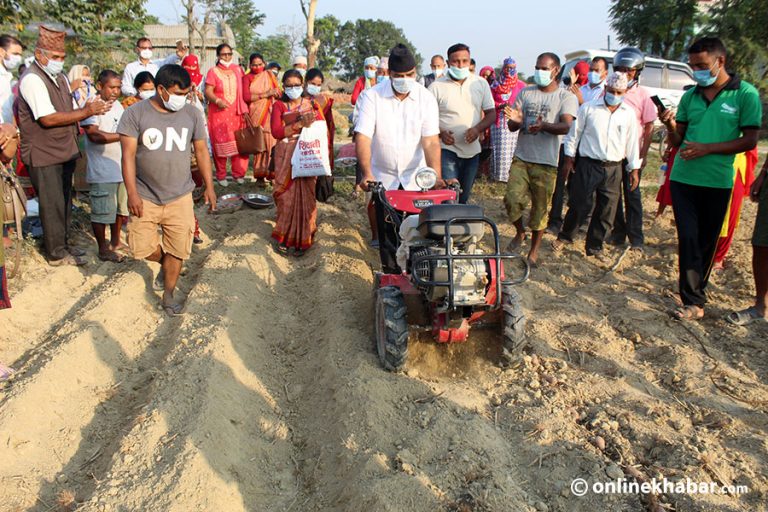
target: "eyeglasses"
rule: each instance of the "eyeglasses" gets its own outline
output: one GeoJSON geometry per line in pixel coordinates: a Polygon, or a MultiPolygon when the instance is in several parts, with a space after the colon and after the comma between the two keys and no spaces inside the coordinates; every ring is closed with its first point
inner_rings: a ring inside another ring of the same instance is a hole
{"type": "Polygon", "coordinates": [[[220,53],[219,55],[220,57],[231,56],[234,54],[230,52],[231,53],[220,53]]]}

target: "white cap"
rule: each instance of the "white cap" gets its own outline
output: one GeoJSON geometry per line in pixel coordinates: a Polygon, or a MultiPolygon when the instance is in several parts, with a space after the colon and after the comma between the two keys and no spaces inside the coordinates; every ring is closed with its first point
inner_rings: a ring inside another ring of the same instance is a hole
{"type": "Polygon", "coordinates": [[[388,69],[388,57],[382,57],[380,60],[378,67],[380,69],[388,69]]]}
{"type": "Polygon", "coordinates": [[[308,63],[308,61],[306,57],[304,56],[296,56],[294,60],[293,65],[300,64],[307,65],[308,63]]]}

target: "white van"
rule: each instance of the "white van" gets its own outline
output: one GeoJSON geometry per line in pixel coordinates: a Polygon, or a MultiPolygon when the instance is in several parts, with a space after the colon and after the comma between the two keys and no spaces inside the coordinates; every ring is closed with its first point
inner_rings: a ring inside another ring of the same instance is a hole
{"type": "MultiPolygon", "coordinates": [[[[640,76],[640,84],[648,88],[651,95],[658,95],[666,105],[676,107],[687,86],[695,85],[692,71],[689,66],[685,63],[650,57],[646,57],[645,66],[640,76]]],[[[612,69],[612,64],[615,51],[601,50],[580,50],[565,54],[566,59],[561,77],[568,77],[571,70],[579,61],[584,60],[589,62],[595,57],[603,57],[609,62],[609,73],[612,69]]]]}

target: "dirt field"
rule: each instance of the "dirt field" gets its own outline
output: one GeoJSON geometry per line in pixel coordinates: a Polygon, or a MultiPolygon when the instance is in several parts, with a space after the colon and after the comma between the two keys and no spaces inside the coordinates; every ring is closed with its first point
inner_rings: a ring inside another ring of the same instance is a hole
{"type": "MultiPolygon", "coordinates": [[[[726,271],[713,278],[708,316],[700,323],[680,324],[667,317],[676,278],[675,241],[670,212],[656,225],[647,215],[648,251],[644,258],[630,253],[614,272],[585,259],[579,243],[553,256],[546,235],[543,264],[521,288],[532,352],[519,367],[499,366],[500,339],[496,331],[474,331],[465,345],[438,346],[426,339],[413,340],[411,363],[405,375],[382,371],[372,345],[372,271],[378,256],[367,248],[363,204],[343,194],[320,206],[318,243],[302,260],[288,259],[274,252],[269,242],[274,212],[245,210],[217,218],[199,212],[206,240],[187,264],[180,283],[189,311],[182,319],[167,319],[158,308],[159,296],[150,290],[157,265],[134,261],[118,266],[93,262],[84,269],[50,267],[28,257],[24,279],[10,284],[14,309],[0,313],[0,359],[19,371],[0,391],[0,511],[351,511],[609,511],[768,511],[768,327],[733,328],[721,319],[728,311],[748,305],[753,293],[748,242],[756,207],[747,204],[726,271]],[[591,485],[622,477],[632,482],[663,478],[746,487],[747,492],[725,494],[573,495],[570,482],[581,477],[591,485]]],[[[499,200],[500,189],[479,185],[476,195],[502,227],[505,243],[512,234],[499,200]]],[[[656,211],[650,192],[645,207],[656,211]]]]}

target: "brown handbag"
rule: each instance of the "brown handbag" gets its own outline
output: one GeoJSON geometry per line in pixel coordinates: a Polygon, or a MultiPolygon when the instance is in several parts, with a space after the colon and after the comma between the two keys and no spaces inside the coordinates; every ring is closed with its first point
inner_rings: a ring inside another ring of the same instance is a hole
{"type": "Polygon", "coordinates": [[[245,127],[235,131],[235,140],[239,154],[246,155],[257,154],[266,151],[266,145],[264,131],[261,126],[254,126],[249,114],[244,114],[245,123],[245,127]]]}
{"type": "Polygon", "coordinates": [[[8,225],[15,225],[15,229],[18,242],[16,245],[14,267],[9,273],[9,278],[14,278],[20,267],[20,261],[23,240],[22,221],[25,216],[27,211],[26,196],[17,178],[4,164],[0,163],[0,200],[2,203],[0,206],[3,210],[3,224],[8,225]]]}

